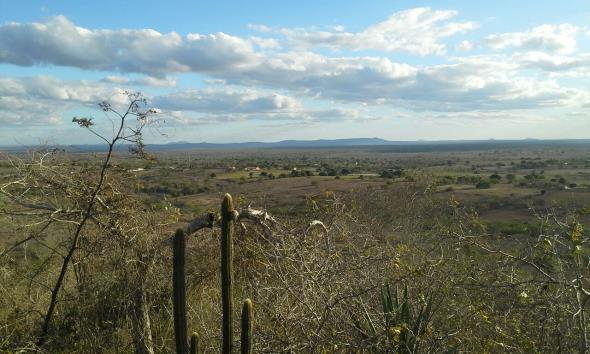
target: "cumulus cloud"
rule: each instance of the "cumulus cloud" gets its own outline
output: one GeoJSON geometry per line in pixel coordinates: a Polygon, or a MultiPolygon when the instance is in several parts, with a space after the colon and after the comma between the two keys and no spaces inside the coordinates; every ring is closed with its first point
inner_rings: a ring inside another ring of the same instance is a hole
{"type": "Polygon", "coordinates": [[[512,60],[506,60],[500,56],[471,56],[453,59],[457,63],[434,66],[428,70],[430,74],[426,81],[431,87],[433,82],[438,82],[441,86],[446,82],[449,86],[446,92],[452,94],[449,96],[441,95],[441,102],[452,106],[455,101],[463,110],[478,109],[496,110],[501,109],[531,109],[547,107],[575,105],[585,91],[561,86],[557,81],[550,79],[533,78],[522,74],[520,64],[512,60]]]}
{"type": "Polygon", "coordinates": [[[0,126],[5,125],[41,126],[56,125],[61,124],[61,110],[53,104],[44,101],[32,100],[26,98],[10,96],[0,96],[0,122],[0,126]]]}
{"type": "Polygon", "coordinates": [[[190,90],[180,91],[167,95],[157,96],[153,98],[152,102],[156,107],[167,110],[180,111],[190,111],[210,113],[262,113],[286,111],[294,111],[301,108],[302,104],[296,99],[275,93],[262,92],[254,90],[235,91],[230,89],[203,89],[201,90],[190,90]]]}
{"type": "Polygon", "coordinates": [[[335,99],[347,102],[352,101],[370,104],[391,104],[417,110],[433,109],[438,110],[499,109],[534,108],[568,104],[578,98],[579,91],[561,87],[556,82],[539,80],[520,75],[518,71],[518,64],[507,61],[497,61],[492,57],[476,57],[456,58],[454,63],[420,67],[397,63],[382,57],[346,57],[338,58],[322,56],[314,53],[286,53],[269,60],[265,65],[245,72],[235,73],[225,79],[231,82],[252,85],[268,85],[279,88],[300,91],[306,95],[321,99],[335,99]]]}
{"type": "MultiPolygon", "coordinates": [[[[57,16],[43,22],[27,23],[6,23],[0,25],[0,62],[24,66],[43,64],[74,67],[83,69],[127,73],[141,73],[154,77],[163,77],[168,73],[196,72],[214,75],[227,72],[242,71],[262,64],[269,59],[255,49],[276,49],[281,46],[276,39],[259,37],[243,38],[222,33],[206,34],[190,33],[184,36],[174,32],[163,33],[150,29],[123,29],[117,30],[84,28],[76,25],[63,16],[57,16]]],[[[325,46],[355,50],[374,49],[389,51],[405,51],[418,54],[443,53],[446,47],[438,40],[470,29],[476,26],[470,22],[448,22],[457,13],[453,11],[437,11],[426,8],[418,8],[395,13],[388,20],[369,27],[363,31],[355,33],[334,29],[329,32],[283,29],[283,33],[293,42],[308,46],[325,46]]]]}
{"type": "Polygon", "coordinates": [[[280,44],[276,39],[272,38],[263,38],[255,36],[250,36],[250,40],[259,47],[263,49],[276,49],[280,48],[280,44]]]}
{"type": "Polygon", "coordinates": [[[0,62],[9,63],[22,66],[31,66],[39,64],[49,64],[95,70],[143,73],[153,76],[160,76],[174,72],[212,72],[229,69],[235,66],[243,67],[255,63],[257,58],[250,41],[223,33],[205,35],[193,34],[182,36],[174,32],[163,34],[152,29],[129,30],[91,30],[76,26],[63,16],[57,16],[45,22],[39,23],[9,23],[0,25],[0,62]]]}
{"type": "MultiPolygon", "coordinates": [[[[222,33],[180,35],[173,32],[165,34],[152,30],[93,30],[80,27],[61,16],[41,23],[9,23],[0,25],[0,62],[26,66],[49,64],[104,71],[106,76],[102,81],[63,81],[47,77],[18,79],[0,78],[0,97],[3,107],[22,107],[2,110],[4,123],[19,121],[18,111],[22,108],[22,117],[46,111],[49,123],[56,122],[60,112],[74,105],[89,105],[114,96],[125,86],[176,87],[176,81],[167,76],[174,73],[191,72],[203,74],[206,83],[220,86],[207,89],[181,90],[152,97],[156,106],[184,117],[197,117],[211,121],[226,119],[339,120],[372,119],[370,110],[339,107],[348,102],[354,106],[379,107],[385,105],[417,111],[457,112],[532,109],[581,105],[584,91],[562,86],[554,77],[528,74],[523,70],[532,68],[545,72],[584,73],[590,62],[588,54],[559,54],[536,51],[519,52],[509,55],[502,54],[448,58],[443,65],[412,65],[395,61],[386,56],[329,56],[303,49],[278,48],[271,38],[242,38],[222,33]],[[315,101],[322,109],[307,109],[302,101],[315,101]],[[35,100],[42,106],[26,109],[26,103],[35,100]],[[130,75],[126,73],[138,73],[144,76],[130,75]]],[[[305,47],[319,46],[357,50],[374,48],[386,51],[404,51],[419,54],[442,53],[447,49],[440,40],[475,27],[472,22],[451,22],[457,12],[420,8],[395,13],[387,20],[358,32],[346,32],[344,28],[336,27],[323,32],[314,30],[283,30],[290,43],[298,42],[305,47]]],[[[509,47],[532,48],[568,53],[576,48],[575,37],[573,43],[561,40],[570,30],[563,25],[550,29],[534,29],[527,32],[494,35],[486,38],[486,44],[500,49],[509,47]]],[[[463,41],[458,45],[467,49],[473,42],[463,41]]]]}
{"type": "Polygon", "coordinates": [[[5,97],[26,97],[33,100],[56,100],[80,104],[95,103],[111,98],[116,100],[122,91],[120,88],[111,87],[98,82],[90,81],[72,81],[70,82],[47,76],[39,76],[35,77],[15,78],[0,78],[0,96],[5,97]]]}
{"type": "Polygon", "coordinates": [[[435,10],[428,8],[415,8],[394,13],[387,20],[368,27],[361,32],[347,32],[341,27],[328,31],[324,31],[313,29],[296,29],[284,28],[279,31],[284,35],[296,46],[304,48],[315,47],[325,47],[337,50],[379,50],[393,52],[402,51],[420,55],[435,54],[443,54],[447,51],[445,44],[440,42],[441,39],[474,29],[478,26],[473,22],[451,22],[450,20],[458,15],[457,11],[446,10],[435,10]]]}
{"type": "Polygon", "coordinates": [[[550,72],[567,74],[574,77],[579,75],[582,72],[586,72],[590,71],[590,53],[584,53],[576,55],[556,55],[543,52],[527,52],[525,53],[519,53],[513,56],[513,60],[519,63],[526,68],[532,68],[550,72]]]}
{"type": "Polygon", "coordinates": [[[469,51],[473,49],[474,47],[474,46],[473,42],[466,40],[464,40],[462,41],[456,45],[456,49],[460,51],[469,51]]]}
{"type": "MultiPolygon", "coordinates": [[[[236,89],[229,87],[181,90],[166,94],[147,96],[150,106],[158,108],[164,120],[168,118],[178,124],[196,124],[229,121],[262,120],[314,122],[315,121],[333,121],[375,119],[366,108],[308,108],[297,99],[273,92],[250,89],[236,89]]],[[[97,107],[96,103],[106,100],[116,105],[123,105],[127,102],[120,84],[129,84],[126,78],[115,76],[108,77],[99,82],[85,81],[66,81],[46,76],[21,78],[0,78],[0,125],[53,125],[62,123],[64,111],[84,107],[97,107]]]]}
{"type": "Polygon", "coordinates": [[[248,24],[247,27],[252,30],[255,31],[266,33],[271,32],[272,30],[271,28],[265,25],[257,24],[248,24]]]}
{"type": "Polygon", "coordinates": [[[102,79],[101,81],[106,83],[110,83],[123,85],[134,86],[147,86],[154,87],[167,88],[176,87],[177,83],[175,79],[166,77],[159,78],[157,77],[146,76],[136,79],[131,79],[127,77],[123,76],[113,75],[109,75],[102,79]]]}
{"type": "Polygon", "coordinates": [[[577,43],[576,36],[580,29],[574,25],[568,24],[555,25],[545,24],[532,28],[531,30],[523,32],[512,32],[488,35],[485,39],[485,44],[494,49],[500,49],[513,48],[523,50],[538,50],[562,54],[569,54],[574,52],[577,47],[577,43]]]}
{"type": "Polygon", "coordinates": [[[253,120],[283,123],[310,124],[318,122],[330,122],[341,123],[349,121],[365,121],[381,119],[381,117],[373,114],[367,110],[362,108],[343,108],[321,109],[311,109],[302,107],[301,109],[268,112],[264,113],[248,112],[240,113],[234,112],[222,114],[216,114],[198,113],[191,111],[167,111],[165,114],[171,119],[173,124],[188,125],[192,125],[213,124],[231,122],[240,122],[253,120]]]}
{"type": "Polygon", "coordinates": [[[237,90],[230,87],[221,88],[179,91],[170,94],[152,97],[152,104],[159,108],[176,122],[184,124],[210,124],[219,122],[255,120],[280,121],[296,121],[309,123],[318,121],[331,122],[369,120],[378,119],[368,109],[359,106],[352,108],[308,108],[300,101],[290,97],[272,92],[248,89],[242,90],[237,90]]]}
{"type": "Polygon", "coordinates": [[[117,106],[126,102],[122,89],[99,82],[83,81],[65,81],[46,76],[14,78],[0,78],[0,125],[57,125],[63,122],[63,112],[69,109],[84,107],[95,107],[98,102],[108,100],[117,106]]]}

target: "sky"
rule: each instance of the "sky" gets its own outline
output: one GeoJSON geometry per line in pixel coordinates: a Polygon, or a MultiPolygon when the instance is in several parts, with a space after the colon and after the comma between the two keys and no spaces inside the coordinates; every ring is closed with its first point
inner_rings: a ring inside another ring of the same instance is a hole
{"type": "Polygon", "coordinates": [[[0,1],[0,145],[75,144],[100,142],[71,122],[74,116],[92,117],[100,133],[111,135],[110,119],[98,109],[98,102],[107,101],[118,107],[125,103],[124,91],[139,91],[147,98],[149,106],[157,109],[157,123],[148,128],[144,135],[147,143],[271,141],[376,137],[390,140],[521,139],[590,138],[590,1],[331,1],[122,1],[0,1]]]}

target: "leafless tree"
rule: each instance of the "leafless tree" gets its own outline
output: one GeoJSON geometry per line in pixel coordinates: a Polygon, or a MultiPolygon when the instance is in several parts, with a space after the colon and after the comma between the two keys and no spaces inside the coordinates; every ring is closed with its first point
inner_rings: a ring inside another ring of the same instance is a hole
{"type": "MultiPolygon", "coordinates": [[[[0,212],[13,218],[20,218],[23,227],[31,233],[1,253],[5,255],[33,240],[42,242],[50,227],[69,234],[55,247],[45,243],[51,251],[46,264],[49,264],[51,257],[58,255],[61,259],[58,273],[54,282],[50,289],[50,298],[44,314],[40,331],[37,336],[36,345],[41,348],[45,343],[52,326],[55,312],[68,274],[73,266],[79,286],[83,288],[84,265],[82,258],[76,259],[79,252],[88,254],[87,245],[91,240],[90,235],[98,229],[104,228],[102,215],[115,212],[116,204],[122,202],[122,194],[116,188],[116,181],[112,180],[111,165],[116,147],[123,142],[129,144],[131,152],[141,157],[145,157],[143,138],[143,129],[154,121],[156,110],[147,107],[147,101],[139,92],[125,92],[128,101],[122,110],[106,101],[99,104],[100,109],[112,121],[113,131],[111,137],[96,130],[93,118],[87,117],[74,117],[73,122],[97,137],[106,144],[107,150],[98,169],[89,168],[71,169],[55,157],[59,155],[59,150],[52,149],[32,154],[30,161],[11,159],[16,174],[14,178],[0,185],[0,194],[12,203],[12,208],[5,208],[0,212]]],[[[142,309],[135,317],[149,328],[149,319],[142,309]]],[[[140,304],[140,309],[145,308],[145,293],[142,291],[137,294],[137,300],[140,304]]],[[[153,352],[150,343],[145,343],[146,351],[153,352]]],[[[150,336],[143,332],[146,342],[152,340],[150,336]]]]}

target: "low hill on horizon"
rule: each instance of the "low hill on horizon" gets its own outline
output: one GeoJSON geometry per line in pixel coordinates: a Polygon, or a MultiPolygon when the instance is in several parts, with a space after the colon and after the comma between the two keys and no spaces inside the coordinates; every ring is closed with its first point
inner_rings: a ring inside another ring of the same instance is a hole
{"type": "MultiPolygon", "coordinates": [[[[273,142],[239,142],[235,143],[183,142],[173,142],[162,144],[147,144],[146,149],[154,151],[166,151],[200,149],[265,149],[276,148],[280,149],[299,148],[335,148],[358,147],[370,147],[379,150],[422,151],[435,151],[439,149],[447,151],[457,150],[507,148],[534,146],[590,146],[590,139],[538,139],[502,140],[498,139],[478,140],[428,140],[406,141],[394,141],[377,138],[348,138],[344,139],[289,140],[273,142]]],[[[104,151],[106,147],[99,144],[74,144],[70,145],[57,145],[45,146],[45,148],[54,148],[72,152],[81,152],[104,151]]],[[[0,145],[0,151],[11,152],[27,151],[40,148],[36,145],[4,146],[0,145]]],[[[128,145],[119,145],[117,149],[126,149],[128,145]]]]}

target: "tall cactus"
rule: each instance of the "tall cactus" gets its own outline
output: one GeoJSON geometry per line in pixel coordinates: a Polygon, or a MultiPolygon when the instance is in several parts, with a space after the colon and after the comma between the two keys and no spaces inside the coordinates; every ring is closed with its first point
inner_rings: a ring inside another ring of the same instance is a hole
{"type": "MultiPolygon", "coordinates": [[[[222,353],[226,354],[233,353],[232,302],[232,289],[233,237],[235,214],[231,195],[226,194],[223,200],[221,210],[221,285],[223,317],[222,326],[222,332],[223,340],[222,353]]],[[[193,333],[190,340],[190,352],[187,340],[186,297],[185,270],[185,233],[179,228],[174,237],[173,276],[174,320],[177,353],[181,354],[192,353],[198,353],[200,341],[197,333],[193,333]]],[[[251,299],[246,299],[243,306],[242,317],[241,353],[252,353],[253,306],[251,299]]]]}
{"type": "Polygon", "coordinates": [[[253,320],[253,305],[251,299],[246,299],[243,305],[241,321],[241,354],[252,354],[252,342],[253,320]]]}
{"type": "Polygon", "coordinates": [[[221,211],[221,280],[223,319],[222,328],[223,342],[222,353],[227,354],[231,353],[233,348],[232,308],[232,274],[233,252],[233,240],[232,240],[234,225],[234,209],[231,195],[225,194],[222,204],[221,211]]]}
{"type": "Polygon", "coordinates": [[[187,343],[187,330],[186,307],[186,295],[185,272],[185,236],[182,229],[178,229],[175,234],[174,239],[173,264],[173,300],[174,322],[176,345],[176,352],[179,354],[185,354],[188,352],[187,343]]]}

